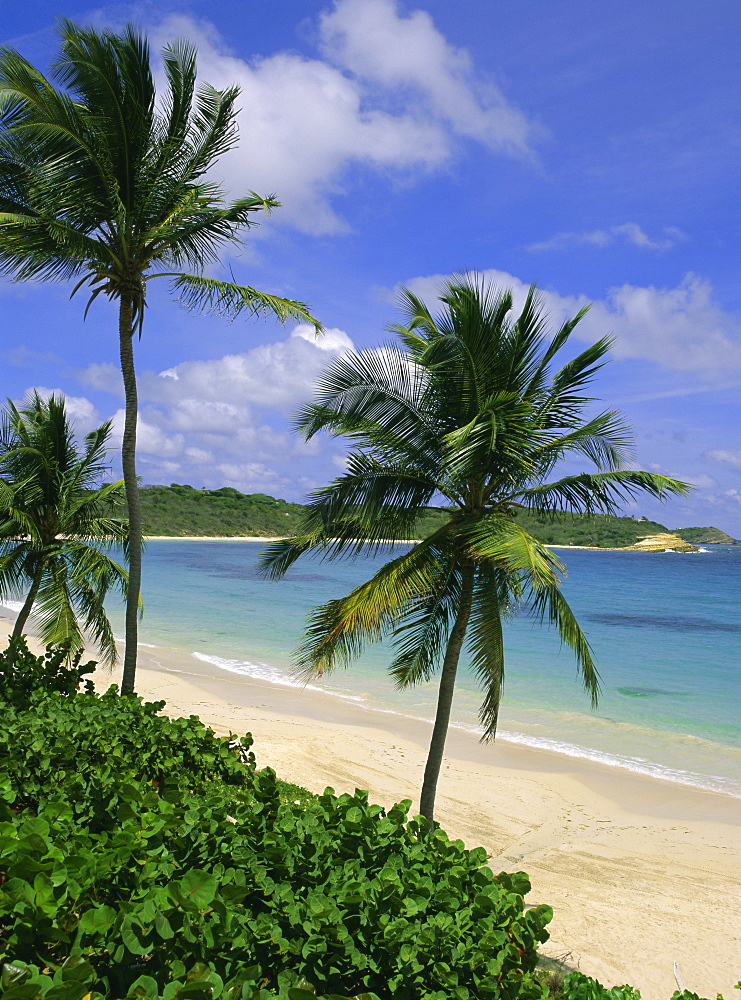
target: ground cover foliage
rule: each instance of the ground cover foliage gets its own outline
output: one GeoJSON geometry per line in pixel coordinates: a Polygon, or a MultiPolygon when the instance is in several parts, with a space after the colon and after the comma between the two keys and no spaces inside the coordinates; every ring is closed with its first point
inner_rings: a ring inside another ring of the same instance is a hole
{"type": "Polygon", "coordinates": [[[551,910],[543,905],[526,911],[522,899],[530,887],[525,874],[492,876],[483,848],[471,851],[408,814],[409,802],[385,811],[361,794],[336,796],[330,792],[298,802],[283,794],[273,771],[256,767],[249,737],[232,741],[215,737],[197,718],[171,720],[161,714],[162,704],[118,697],[114,690],[105,694],[44,692],[5,701],[0,728],[2,819],[0,826],[0,937],[3,965],[2,1000],[80,1000],[84,997],[254,997],[263,989],[282,991],[312,988],[319,995],[444,998],[541,996],[532,974],[551,910]]]}
{"type": "MultiPolygon", "coordinates": [[[[242,1000],[339,998],[421,1000],[546,997],[548,989],[537,973],[537,945],[546,939],[550,907],[525,908],[523,898],[531,886],[523,873],[493,876],[482,848],[471,850],[408,814],[408,801],[387,810],[369,803],[366,793],[314,796],[257,767],[251,737],[219,738],[195,717],[173,720],[162,714],[163,703],[77,689],[92,664],[65,666],[63,650],[36,657],[18,640],[0,658],[0,1000],[242,1000]]],[[[629,986],[611,991],[576,973],[558,985],[563,1000],[639,1000],[629,986]]]]}
{"type": "MultiPolygon", "coordinates": [[[[244,494],[229,486],[215,490],[198,489],[182,484],[144,486],[139,490],[144,534],[174,536],[248,536],[265,537],[295,534],[299,529],[304,506],[263,494],[244,494]]],[[[734,541],[730,536],[714,527],[669,529],[657,522],[604,515],[562,515],[552,521],[524,510],[518,513],[518,522],[539,540],[547,544],[585,545],[599,547],[622,547],[634,544],[641,536],[672,531],[686,540],[697,544],[734,541]]],[[[429,508],[414,527],[414,537],[425,538],[442,525],[447,515],[441,508],[429,508]]]]}

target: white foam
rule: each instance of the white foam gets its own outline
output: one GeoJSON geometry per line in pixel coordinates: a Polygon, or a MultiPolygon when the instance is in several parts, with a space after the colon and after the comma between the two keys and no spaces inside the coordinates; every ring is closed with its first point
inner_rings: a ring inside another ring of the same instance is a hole
{"type": "Polygon", "coordinates": [[[274,667],[264,663],[255,663],[251,661],[225,658],[217,656],[209,655],[194,651],[191,655],[200,660],[211,664],[229,672],[283,686],[306,689],[357,703],[362,703],[366,701],[363,697],[334,691],[310,683],[306,683],[274,667]]]}
{"type": "Polygon", "coordinates": [[[4,607],[18,614],[22,609],[24,605],[24,602],[15,601],[9,600],[3,600],[0,604],[0,606],[4,607]]]}
{"type": "MultiPolygon", "coordinates": [[[[591,760],[602,765],[624,769],[651,777],[722,793],[741,798],[741,788],[736,780],[722,776],[701,774],[681,769],[676,769],[653,763],[643,758],[623,756],[544,737],[534,737],[519,733],[499,731],[497,737],[509,742],[549,751],[574,758],[591,760]]],[[[480,734],[481,730],[474,727],[456,725],[456,727],[480,734]]]]}

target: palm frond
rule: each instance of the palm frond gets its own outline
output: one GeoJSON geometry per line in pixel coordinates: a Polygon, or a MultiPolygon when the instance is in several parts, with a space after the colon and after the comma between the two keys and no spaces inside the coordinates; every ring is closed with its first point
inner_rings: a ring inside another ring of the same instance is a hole
{"type": "Polygon", "coordinates": [[[173,285],[180,293],[180,301],[188,308],[234,318],[243,313],[250,315],[271,315],[284,322],[290,319],[313,325],[318,333],[322,330],[321,324],[310,313],[307,304],[261,292],[251,287],[202,276],[182,274],[174,278],[173,285]]]}
{"type": "Polygon", "coordinates": [[[672,495],[684,496],[691,489],[690,485],[658,474],[634,470],[620,470],[612,472],[584,473],[564,477],[554,482],[531,487],[520,494],[520,501],[530,509],[545,512],[560,510],[584,514],[597,513],[615,514],[624,503],[644,494],[663,500],[672,495]]]}
{"type": "Polygon", "coordinates": [[[367,582],[357,587],[344,598],[331,601],[315,610],[309,617],[305,638],[299,650],[297,663],[307,675],[319,675],[332,670],[338,665],[346,666],[358,656],[367,643],[377,641],[391,629],[400,611],[410,602],[416,601],[433,593],[439,574],[437,547],[428,539],[387,563],[367,582]]]}
{"type": "Polygon", "coordinates": [[[565,567],[557,556],[508,515],[489,515],[481,517],[463,518],[455,524],[456,533],[465,547],[465,554],[478,565],[486,564],[503,572],[508,578],[520,575],[533,587],[557,586],[565,567]]]}
{"type": "Polygon", "coordinates": [[[452,552],[437,559],[437,570],[438,578],[432,591],[428,594],[407,602],[400,611],[392,633],[396,654],[388,669],[397,688],[403,689],[429,680],[440,666],[455,617],[461,593],[461,577],[452,552]]]}
{"type": "Polygon", "coordinates": [[[495,738],[498,722],[505,668],[502,616],[508,608],[509,594],[507,581],[510,576],[507,571],[483,562],[477,566],[475,588],[469,625],[467,642],[471,658],[471,665],[483,690],[484,698],[479,711],[479,719],[483,728],[482,740],[487,741],[495,738]]]}
{"type": "Polygon", "coordinates": [[[20,408],[8,401],[0,423],[0,595],[17,597],[40,581],[31,615],[44,642],[70,642],[72,653],[83,645],[82,629],[87,631],[106,659],[113,661],[117,652],[103,603],[112,587],[127,595],[127,572],[104,551],[119,546],[126,552],[127,527],[120,519],[109,515],[124,509],[122,482],[98,486],[96,481],[109,470],[104,460],[111,423],[107,422],[86,435],[82,451],[76,443],[66,412],[64,399],[53,395],[44,400],[35,391],[20,408]]]}
{"type": "Polygon", "coordinates": [[[558,585],[542,587],[532,592],[532,612],[542,621],[546,620],[557,629],[562,642],[574,652],[583,684],[590,697],[593,708],[597,706],[600,690],[600,677],[593,660],[591,648],[568,603],[558,585]]]}

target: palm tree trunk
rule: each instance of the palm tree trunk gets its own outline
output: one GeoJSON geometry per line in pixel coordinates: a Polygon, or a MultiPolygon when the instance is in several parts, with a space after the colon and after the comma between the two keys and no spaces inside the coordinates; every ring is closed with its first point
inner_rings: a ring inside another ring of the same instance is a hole
{"type": "Polygon", "coordinates": [[[138,409],[137,387],[133,351],[133,311],[131,297],[123,296],[120,301],[119,314],[119,334],[120,360],[125,392],[125,418],[122,445],[122,464],[129,521],[128,529],[129,567],[125,622],[125,647],[121,695],[133,694],[136,669],[138,633],[138,610],[141,580],[141,546],[142,538],[140,504],[136,471],[136,440],[138,409]]]}
{"type": "Polygon", "coordinates": [[[462,565],[462,587],[457,615],[448,640],[440,682],[436,715],[424,776],[420,800],[420,813],[432,824],[434,820],[434,809],[437,784],[442,763],[451,710],[458,664],[471,613],[474,584],[474,566],[469,560],[462,565]]]}
{"type": "Polygon", "coordinates": [[[31,611],[38,592],[43,575],[44,567],[44,560],[41,559],[34,575],[31,587],[22,608],[17,617],[13,630],[11,634],[11,638],[16,638],[21,636],[24,632],[25,626],[31,611]]]}

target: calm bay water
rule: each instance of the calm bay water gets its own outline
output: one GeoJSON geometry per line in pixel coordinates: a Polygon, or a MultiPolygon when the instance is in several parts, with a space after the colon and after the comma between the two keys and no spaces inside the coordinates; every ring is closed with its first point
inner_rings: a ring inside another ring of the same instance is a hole
{"type": "MultiPolygon", "coordinates": [[[[523,615],[505,624],[506,678],[498,738],[527,744],[741,797],[741,546],[711,546],[695,554],[562,551],[569,573],[562,588],[589,639],[603,681],[599,707],[593,712],[578,678],[572,653],[561,647],[556,633],[523,615]]],[[[294,676],[292,658],[311,608],[346,592],[373,573],[383,558],[331,563],[308,559],[295,565],[283,581],[267,582],[257,572],[262,543],[173,539],[149,542],[145,552],[144,579],[145,614],[139,637],[157,659],[158,647],[185,653],[188,671],[226,677],[254,677],[295,688],[298,714],[303,683],[294,676]]],[[[386,674],[391,648],[382,645],[370,648],[353,667],[311,683],[312,688],[402,716],[432,719],[437,695],[435,682],[397,692],[386,674]]],[[[476,731],[480,696],[475,679],[463,662],[451,719],[454,725],[476,731]]],[[[113,604],[109,612],[117,634],[123,631],[122,606],[113,604]]]]}
{"type": "MultiPolygon", "coordinates": [[[[552,630],[522,616],[505,625],[507,669],[499,737],[741,796],[741,546],[712,546],[698,554],[561,551],[569,574],[562,588],[591,642],[602,679],[600,706],[594,713],[577,677],[574,659],[552,630]]],[[[292,654],[301,638],[307,613],[317,604],[341,595],[372,573],[382,559],[339,562],[300,561],[281,582],[267,582],[256,571],[262,545],[250,542],[166,540],[149,542],[145,553],[143,643],[186,651],[190,668],[256,677],[296,686],[297,709],[300,713],[301,686],[292,673],[292,654]]],[[[397,714],[432,718],[436,695],[434,682],[405,692],[396,691],[385,673],[390,650],[372,646],[355,666],[311,685],[397,714]]],[[[476,730],[479,695],[474,677],[463,668],[452,715],[456,725],[476,730]]],[[[121,610],[112,608],[113,623],[121,630],[121,610]]]]}

